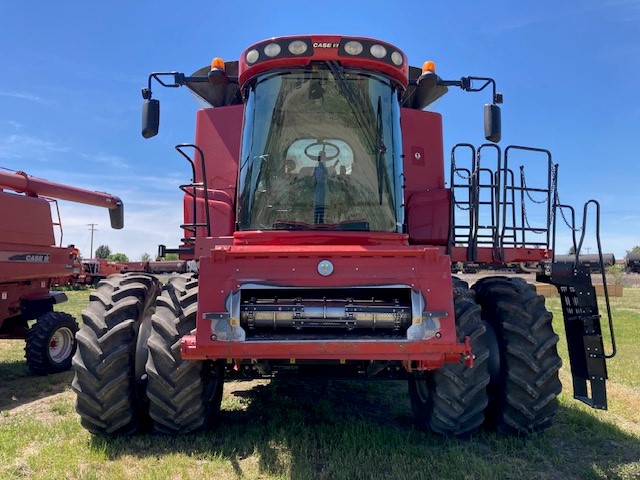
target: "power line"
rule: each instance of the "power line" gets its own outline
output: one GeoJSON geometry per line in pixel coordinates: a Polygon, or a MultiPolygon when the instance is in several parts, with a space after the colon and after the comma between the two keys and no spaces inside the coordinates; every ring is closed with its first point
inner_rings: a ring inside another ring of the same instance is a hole
{"type": "Polygon", "coordinates": [[[94,258],[92,257],[94,256],[93,249],[94,231],[97,231],[98,230],[94,227],[98,225],[99,224],[93,223],[88,224],[90,227],[91,234],[90,249],[90,258],[94,258]]]}

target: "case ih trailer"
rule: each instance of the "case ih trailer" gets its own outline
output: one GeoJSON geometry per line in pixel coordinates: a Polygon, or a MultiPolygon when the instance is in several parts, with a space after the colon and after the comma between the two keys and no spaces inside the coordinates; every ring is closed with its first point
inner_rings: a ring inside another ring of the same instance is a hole
{"type": "Polygon", "coordinates": [[[91,191],[55,183],[33,177],[21,172],[0,171],[0,276],[0,338],[26,338],[26,358],[31,371],[40,374],[53,373],[69,369],[76,344],[74,337],[78,327],[73,317],[65,313],[53,311],[53,305],[67,300],[65,293],[49,291],[50,286],[61,278],[70,277],[78,265],[77,258],[78,250],[72,247],[55,246],[54,226],[59,227],[62,236],[62,231],[56,199],[104,207],[110,210],[112,228],[123,228],[123,205],[119,198],[109,194],[91,191]],[[51,203],[55,205],[58,216],[55,222],[52,217],[51,203]],[[29,329],[28,321],[36,319],[35,324],[29,329]]]}
{"type": "Polygon", "coordinates": [[[214,61],[191,76],[175,72],[152,73],[143,92],[143,137],[158,134],[159,101],[152,97],[152,81],[167,87],[185,86],[210,106],[197,112],[195,143],[175,147],[191,166],[192,181],[184,184],[184,239],[175,251],[184,259],[198,259],[199,273],[173,276],[160,292],[157,280],[145,275],[127,275],[103,281],[85,314],[74,361],[77,408],[83,425],[93,433],[132,433],[151,420],[155,432],[178,434],[210,428],[219,412],[225,373],[268,377],[295,370],[301,374],[407,379],[416,425],[443,434],[469,436],[485,424],[506,433],[525,435],[547,429],[558,409],[560,359],[550,314],[533,286],[518,278],[490,277],[470,286],[451,275],[451,262],[540,264],[540,279],[557,285],[562,295],[575,397],[596,408],[606,408],[606,365],[600,319],[589,272],[575,261],[553,262],[553,246],[559,213],[569,226],[579,254],[585,235],[577,240],[574,210],[560,203],[556,190],[557,168],[547,150],[519,146],[499,147],[501,96],[490,78],[468,77],[443,81],[430,61],[420,69],[409,67],[404,52],[387,43],[360,37],[313,35],[269,39],[251,46],[235,62],[214,61]],[[477,147],[467,143],[454,146],[447,173],[443,163],[442,116],[422,109],[446,93],[450,86],[474,93],[490,87],[492,102],[485,106],[485,135],[489,142],[477,147]]]}

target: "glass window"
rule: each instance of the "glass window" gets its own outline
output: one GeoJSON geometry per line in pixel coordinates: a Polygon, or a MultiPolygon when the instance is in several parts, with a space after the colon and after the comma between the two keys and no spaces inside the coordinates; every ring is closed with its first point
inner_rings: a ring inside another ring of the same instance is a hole
{"type": "Polygon", "coordinates": [[[398,231],[401,169],[397,91],[386,77],[369,72],[352,70],[336,70],[325,63],[311,68],[273,72],[259,76],[248,92],[242,144],[238,221],[241,230],[298,229],[398,231]]]}

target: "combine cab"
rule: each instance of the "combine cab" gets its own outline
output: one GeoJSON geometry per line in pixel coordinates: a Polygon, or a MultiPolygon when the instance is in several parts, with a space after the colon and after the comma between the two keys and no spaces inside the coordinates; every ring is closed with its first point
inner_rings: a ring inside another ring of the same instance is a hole
{"type": "Polygon", "coordinates": [[[0,338],[26,338],[26,359],[31,370],[38,374],[53,373],[69,369],[76,346],[74,335],[78,329],[77,323],[71,315],[53,311],[53,305],[67,300],[65,293],[49,291],[51,286],[77,273],[79,269],[78,252],[73,246],[62,247],[62,231],[56,199],[60,199],[104,207],[110,210],[112,227],[123,228],[122,202],[115,196],[54,183],[26,175],[22,172],[13,173],[0,171],[0,274],[0,338]],[[55,245],[54,226],[60,228],[60,246],[55,245]],[[57,222],[52,219],[52,203],[58,215],[57,222]],[[29,320],[37,320],[29,329],[29,320]]]}
{"type": "MultiPolygon", "coordinates": [[[[215,61],[190,76],[174,72],[151,73],[144,95],[142,134],[148,138],[158,134],[159,103],[151,94],[154,80],[167,87],[185,86],[209,106],[197,112],[195,142],[175,147],[191,166],[192,181],[183,185],[185,217],[181,247],[167,251],[199,264],[198,272],[173,276],[158,297],[154,281],[127,277],[102,285],[85,314],[92,319],[79,331],[74,388],[78,395],[77,408],[84,426],[95,433],[132,433],[145,424],[149,416],[155,431],[176,435],[210,428],[219,413],[224,375],[268,377],[287,374],[407,379],[416,425],[444,435],[473,435],[483,424],[509,434],[527,435],[547,429],[556,414],[560,363],[550,314],[533,286],[518,278],[489,277],[471,286],[451,275],[452,262],[492,265],[527,264],[559,288],[563,299],[576,397],[600,408],[606,408],[604,355],[599,316],[588,273],[583,275],[574,262],[553,262],[556,212],[566,213],[556,194],[557,168],[547,150],[516,146],[499,148],[501,96],[492,79],[479,77],[443,80],[429,61],[420,69],[409,67],[404,53],[390,44],[364,38],[319,35],[270,39],[249,47],[236,62],[215,61]],[[491,103],[485,106],[485,136],[490,143],[456,145],[451,153],[450,186],[445,186],[441,115],[422,110],[452,87],[471,92],[492,89],[491,103]]],[[[582,240],[574,243],[579,255],[582,240]]]]}

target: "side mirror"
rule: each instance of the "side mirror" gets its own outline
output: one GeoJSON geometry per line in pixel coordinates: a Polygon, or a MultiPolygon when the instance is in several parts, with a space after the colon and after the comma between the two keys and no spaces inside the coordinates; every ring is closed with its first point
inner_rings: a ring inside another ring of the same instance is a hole
{"type": "Polygon", "coordinates": [[[142,136],[145,138],[150,138],[158,134],[159,127],[160,105],[159,100],[153,99],[148,99],[143,103],[142,112],[142,136]]]}
{"type": "Polygon", "coordinates": [[[501,139],[501,111],[499,106],[494,104],[486,104],[484,108],[484,122],[485,138],[491,142],[498,143],[501,139]]]}

